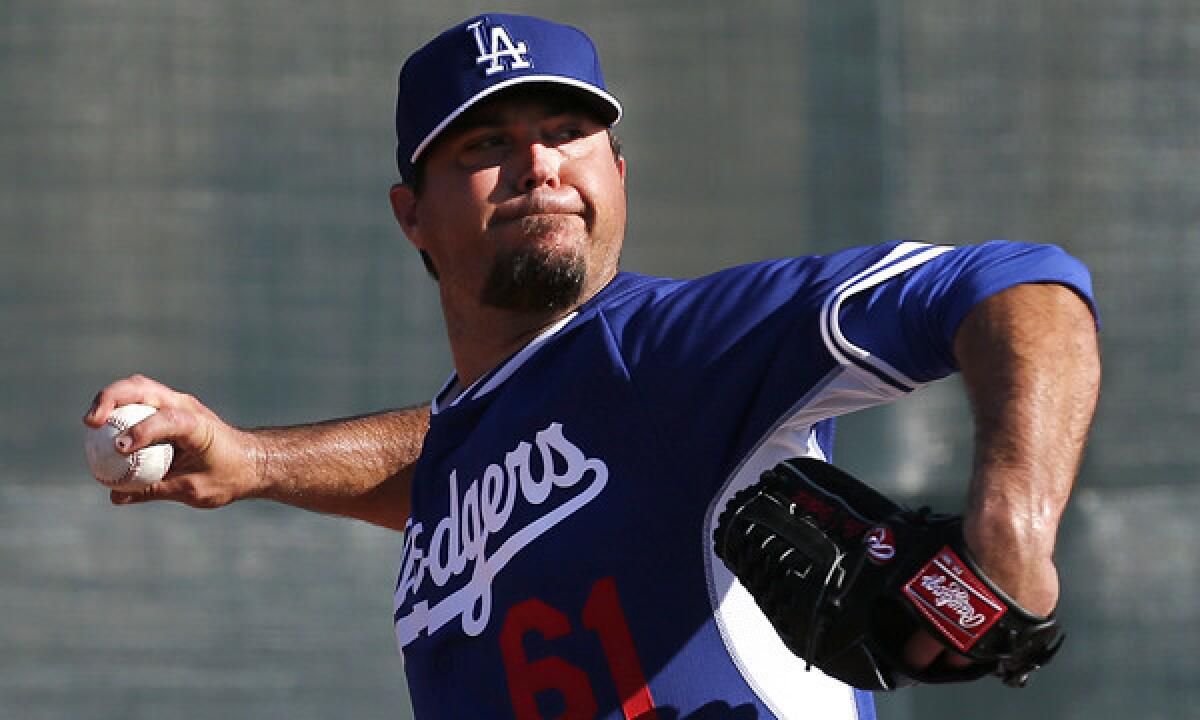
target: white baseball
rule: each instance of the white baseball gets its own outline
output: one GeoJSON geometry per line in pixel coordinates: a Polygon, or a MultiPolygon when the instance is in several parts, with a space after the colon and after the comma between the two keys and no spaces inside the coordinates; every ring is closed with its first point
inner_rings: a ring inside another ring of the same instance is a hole
{"type": "Polygon", "coordinates": [[[112,489],[127,491],[133,491],[162,479],[169,469],[173,456],[173,447],[168,443],[155,444],[128,455],[120,454],[115,447],[115,439],[122,432],[158,411],[153,407],[141,404],[131,404],[116,408],[101,427],[88,429],[85,444],[87,462],[95,478],[102,484],[112,489]]]}

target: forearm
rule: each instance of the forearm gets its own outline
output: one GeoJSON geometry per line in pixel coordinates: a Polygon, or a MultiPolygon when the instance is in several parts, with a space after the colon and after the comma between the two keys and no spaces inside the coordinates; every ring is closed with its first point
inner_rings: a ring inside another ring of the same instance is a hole
{"type": "Polygon", "coordinates": [[[318,512],[352,517],[401,531],[409,514],[409,493],[414,465],[420,452],[429,421],[429,407],[418,407],[378,414],[301,426],[249,430],[258,445],[257,461],[262,488],[255,496],[318,512]]]}
{"type": "Polygon", "coordinates": [[[1048,612],[1057,600],[1058,587],[1052,559],[1059,524],[1074,483],[1099,391],[1100,365],[1094,318],[1085,303],[1072,291],[1060,285],[1019,285],[985,300],[968,314],[956,336],[955,350],[971,400],[976,432],[974,467],[963,527],[968,545],[998,584],[1035,611],[1048,612]]]}

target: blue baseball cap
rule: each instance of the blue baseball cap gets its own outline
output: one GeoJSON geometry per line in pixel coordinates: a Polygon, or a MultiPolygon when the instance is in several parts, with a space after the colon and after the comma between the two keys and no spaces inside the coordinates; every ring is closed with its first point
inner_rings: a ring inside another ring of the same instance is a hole
{"type": "Polygon", "coordinates": [[[397,162],[402,179],[410,178],[415,161],[450,123],[480,101],[504,89],[528,83],[549,83],[572,89],[592,105],[606,124],[617,124],[623,111],[620,104],[606,89],[597,51],[591,39],[579,29],[530,16],[489,13],[471,18],[446,31],[412,54],[401,68],[396,112],[397,162]]]}

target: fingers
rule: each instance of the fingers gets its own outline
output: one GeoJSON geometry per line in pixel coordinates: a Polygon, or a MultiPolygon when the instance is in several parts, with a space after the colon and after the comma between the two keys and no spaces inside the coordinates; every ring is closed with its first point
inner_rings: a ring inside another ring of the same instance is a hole
{"type": "Polygon", "coordinates": [[[913,669],[924,669],[932,665],[945,650],[945,646],[925,631],[918,631],[911,636],[906,644],[904,655],[907,664],[913,669]]]}
{"type": "Polygon", "coordinates": [[[910,668],[917,670],[925,670],[940,662],[952,668],[963,668],[973,664],[970,659],[947,648],[945,644],[926,631],[920,629],[909,638],[904,651],[905,660],[910,668]]]}
{"type": "Polygon", "coordinates": [[[139,374],[114,382],[103,389],[96,395],[83,418],[83,422],[90,427],[98,427],[103,424],[112,410],[119,406],[135,403],[140,403],[159,408],[169,404],[172,395],[179,395],[168,387],[154,380],[139,374]]]}
{"type": "Polygon", "coordinates": [[[195,412],[176,407],[167,406],[120,434],[115,441],[120,452],[131,453],[155,443],[166,442],[174,444],[178,449],[199,453],[203,453],[212,443],[213,429],[210,423],[202,422],[203,418],[195,412]]]}
{"type": "Polygon", "coordinates": [[[212,414],[191,395],[181,393],[146,376],[137,374],[110,384],[98,393],[82,419],[90,427],[100,427],[116,407],[138,402],[157,408],[157,412],[118,436],[115,442],[119,452],[128,454],[155,443],[170,442],[181,448],[203,452],[212,442],[213,430],[210,423],[202,422],[212,414]]]}

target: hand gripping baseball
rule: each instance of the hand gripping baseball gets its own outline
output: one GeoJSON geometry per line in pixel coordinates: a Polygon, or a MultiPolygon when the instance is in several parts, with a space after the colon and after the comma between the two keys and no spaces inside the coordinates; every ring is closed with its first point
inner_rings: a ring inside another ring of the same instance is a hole
{"type": "Polygon", "coordinates": [[[813,458],[787,460],[762,475],[760,481],[734,495],[720,517],[713,537],[717,553],[755,599],[788,648],[829,675],[861,689],[885,691],[918,683],[966,682],[992,673],[1013,687],[1023,686],[1032,672],[1050,660],[1061,645],[1062,634],[1056,618],[1029,613],[993,584],[974,560],[962,538],[961,517],[904,509],[844,472],[813,458]],[[964,666],[944,662],[916,669],[906,663],[905,645],[919,629],[929,633],[951,651],[972,661],[964,666]]]}
{"type": "Polygon", "coordinates": [[[130,454],[155,443],[170,442],[176,450],[170,470],[162,481],[133,491],[112,490],[110,497],[114,504],[122,505],[153,500],[172,500],[199,508],[215,508],[260,492],[263,481],[261,448],[252,435],[228,425],[195,398],[139,374],[110,384],[98,393],[83,419],[87,427],[100,427],[116,407],[139,403],[158,408],[157,412],[118,436],[116,442],[119,452],[130,454]]]}

